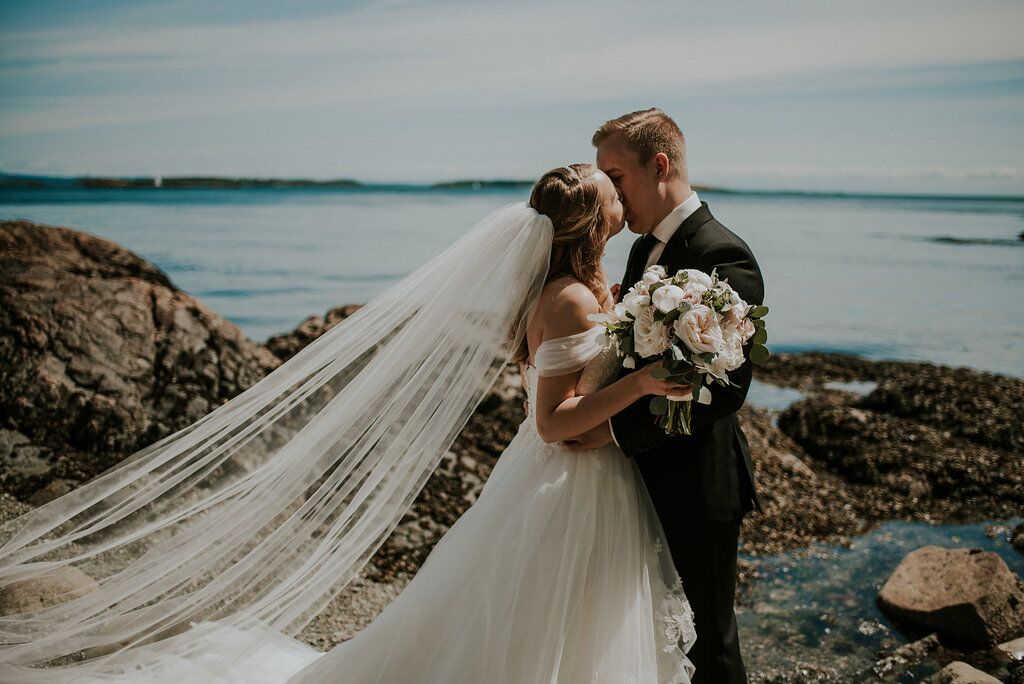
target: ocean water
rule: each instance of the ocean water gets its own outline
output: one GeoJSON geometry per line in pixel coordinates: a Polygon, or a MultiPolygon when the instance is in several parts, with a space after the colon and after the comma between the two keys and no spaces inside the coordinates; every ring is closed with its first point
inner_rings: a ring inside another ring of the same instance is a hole
{"type": "MultiPolygon", "coordinates": [[[[716,217],[750,244],[763,268],[767,290],[769,346],[776,351],[831,350],[877,358],[918,360],[1024,376],[1024,324],[1019,305],[1024,299],[1024,241],[1016,239],[1024,229],[1024,199],[868,197],[701,192],[716,217]]],[[[367,301],[444,249],[487,213],[507,203],[527,199],[525,189],[445,190],[394,186],[350,189],[0,189],[0,219],[16,218],[67,226],[113,240],[160,266],[178,286],[196,296],[234,322],[256,341],[293,329],[303,318],[335,305],[367,301]]],[[[609,242],[605,269],[616,280],[623,271],[632,236],[626,231],[609,242]]]]}
{"type": "MultiPolygon", "coordinates": [[[[977,549],[997,553],[1014,573],[1024,575],[1024,556],[1013,548],[1008,539],[1009,530],[1022,521],[1018,518],[1005,521],[985,521],[955,525],[933,525],[919,522],[889,521],[870,533],[852,540],[849,548],[820,544],[777,556],[742,556],[754,565],[759,576],[737,614],[738,627],[748,665],[756,669],[771,667],[791,669],[802,663],[835,668],[848,675],[870,668],[879,656],[926,634],[905,633],[878,608],[875,598],[885,582],[908,552],[928,544],[946,548],[977,549]]],[[[946,664],[930,657],[909,670],[898,682],[920,682],[946,664]]],[[[983,652],[957,656],[989,672],[1005,677],[1005,669],[983,652]]]]}

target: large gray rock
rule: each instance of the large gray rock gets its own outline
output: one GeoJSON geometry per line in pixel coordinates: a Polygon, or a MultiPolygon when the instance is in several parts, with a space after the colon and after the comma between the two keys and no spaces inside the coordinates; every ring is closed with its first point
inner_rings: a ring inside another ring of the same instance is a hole
{"type": "Polygon", "coordinates": [[[912,552],[906,556],[888,579],[878,595],[878,604],[890,616],[968,645],[988,647],[1018,635],[1024,626],[1024,583],[997,554],[976,549],[948,549],[927,545],[912,552]]]}
{"type": "Polygon", "coordinates": [[[72,566],[65,566],[50,571],[40,576],[29,579],[13,582],[0,589],[0,615],[10,615],[27,612],[80,597],[96,589],[99,585],[82,571],[72,566]]]}
{"type": "Polygon", "coordinates": [[[0,485],[26,499],[55,478],[77,483],[97,474],[148,443],[188,425],[256,382],[280,361],[245,337],[238,328],[177,287],[157,267],[110,241],[72,230],[19,221],[2,221],[0,229],[0,451],[9,454],[0,470],[0,485]]]}
{"type": "Polygon", "coordinates": [[[933,684],[1001,684],[999,680],[963,662],[954,661],[933,676],[929,681],[933,684]]]}

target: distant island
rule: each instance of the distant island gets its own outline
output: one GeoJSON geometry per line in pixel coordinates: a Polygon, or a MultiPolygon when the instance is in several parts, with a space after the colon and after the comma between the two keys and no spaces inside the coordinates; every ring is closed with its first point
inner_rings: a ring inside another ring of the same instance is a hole
{"type": "MultiPolygon", "coordinates": [[[[63,177],[0,173],[0,189],[53,188],[124,189],[197,189],[340,188],[434,190],[478,190],[529,189],[536,181],[529,179],[465,179],[427,184],[401,183],[365,183],[352,179],[314,180],[310,179],[254,178],[219,177],[215,176],[128,177],[89,176],[63,177]]],[[[694,190],[701,192],[715,191],[724,193],[728,190],[699,185],[694,185],[694,190]]]]}
{"type": "MultiPolygon", "coordinates": [[[[58,190],[99,189],[126,190],[205,189],[209,190],[290,189],[355,190],[370,192],[382,192],[521,191],[527,193],[535,181],[530,179],[463,179],[430,183],[390,182],[365,182],[347,178],[322,180],[306,179],[231,177],[208,176],[152,176],[134,177],[86,176],[64,177],[6,173],[0,172],[0,190],[58,190]]],[[[1024,201],[1024,195],[969,195],[834,191],[815,191],[784,189],[749,189],[693,184],[692,188],[699,193],[770,197],[774,198],[916,200],[934,201],[938,200],[1016,202],[1024,201]]]]}

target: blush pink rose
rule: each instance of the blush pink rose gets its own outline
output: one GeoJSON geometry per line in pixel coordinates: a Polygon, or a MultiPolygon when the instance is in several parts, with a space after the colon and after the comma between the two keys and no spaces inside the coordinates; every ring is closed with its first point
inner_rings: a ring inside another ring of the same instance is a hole
{"type": "Polygon", "coordinates": [[[756,329],[752,320],[745,318],[735,327],[741,339],[743,344],[746,344],[752,337],[755,333],[756,329]]]}
{"type": "Polygon", "coordinates": [[[677,319],[673,325],[675,334],[693,351],[699,353],[716,353],[723,347],[723,338],[717,315],[712,309],[704,305],[696,305],[677,319]]]}
{"type": "Polygon", "coordinates": [[[708,291],[708,288],[701,284],[692,282],[687,282],[682,289],[682,300],[693,306],[699,305],[702,301],[703,294],[708,291]]]}

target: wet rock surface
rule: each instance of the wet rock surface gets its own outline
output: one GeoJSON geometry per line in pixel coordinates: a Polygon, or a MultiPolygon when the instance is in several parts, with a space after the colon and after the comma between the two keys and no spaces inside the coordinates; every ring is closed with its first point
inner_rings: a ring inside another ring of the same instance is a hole
{"type": "Polygon", "coordinates": [[[921,639],[901,646],[888,655],[878,660],[870,670],[878,679],[893,679],[905,671],[907,667],[918,663],[940,648],[941,644],[937,634],[931,634],[921,639]]]}
{"type": "Polygon", "coordinates": [[[948,639],[973,647],[990,647],[1024,631],[1024,582],[1010,570],[997,554],[973,549],[948,549],[927,545],[908,554],[889,578],[879,593],[878,600],[883,610],[896,619],[924,629],[934,630],[948,639]]]}

